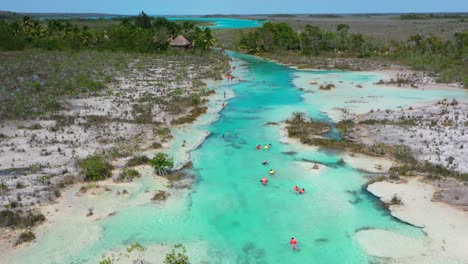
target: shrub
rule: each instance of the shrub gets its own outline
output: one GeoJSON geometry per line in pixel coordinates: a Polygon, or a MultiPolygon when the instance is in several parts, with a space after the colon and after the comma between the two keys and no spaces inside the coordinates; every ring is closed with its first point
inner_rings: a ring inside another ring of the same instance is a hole
{"type": "Polygon", "coordinates": [[[416,161],[417,160],[413,157],[411,149],[408,146],[404,145],[397,145],[396,147],[395,145],[395,150],[394,155],[397,160],[407,163],[415,163],[416,161]]]}
{"type": "Polygon", "coordinates": [[[138,243],[135,243],[130,246],[131,247],[126,248],[127,252],[129,252],[129,253],[133,251],[133,250],[137,250],[141,252],[145,250],[145,249],[142,245],[138,243]]]}
{"type": "Polygon", "coordinates": [[[84,177],[84,181],[96,181],[103,180],[111,176],[112,165],[103,157],[98,155],[94,155],[86,158],[79,163],[80,172],[84,177]]]}
{"type": "Polygon", "coordinates": [[[35,213],[30,211],[25,214],[24,214],[20,211],[19,211],[4,210],[0,212],[0,227],[18,227],[20,228],[31,227],[38,223],[45,221],[45,216],[40,213],[35,213]]]}
{"type": "Polygon", "coordinates": [[[125,168],[120,172],[118,180],[124,182],[129,182],[134,181],[132,180],[141,176],[141,175],[139,172],[133,169],[127,169],[125,168]]]}
{"type": "Polygon", "coordinates": [[[18,245],[22,243],[33,241],[36,238],[34,233],[30,231],[26,231],[26,232],[21,233],[16,243],[16,245],[18,245]]]}
{"type": "Polygon", "coordinates": [[[159,191],[153,196],[152,200],[155,201],[162,201],[166,200],[169,196],[170,195],[165,192],[160,190],[161,191],[159,191]]]}
{"type": "Polygon", "coordinates": [[[166,169],[169,169],[173,167],[173,162],[172,158],[169,158],[167,154],[161,153],[159,153],[155,155],[149,162],[151,164],[155,171],[159,173],[160,172],[166,169]]]}
{"type": "Polygon", "coordinates": [[[401,199],[395,194],[392,198],[390,202],[391,205],[401,205],[402,203],[401,199]]]}
{"type": "Polygon", "coordinates": [[[110,258],[106,258],[108,259],[105,259],[99,262],[99,264],[112,264],[112,260],[110,258]]]}
{"type": "Polygon", "coordinates": [[[126,166],[131,167],[146,164],[149,162],[149,158],[147,156],[143,155],[138,155],[133,157],[127,161],[126,166]]]}
{"type": "Polygon", "coordinates": [[[2,182],[1,184],[0,182],[0,195],[4,195],[4,194],[8,193],[9,189],[7,185],[6,184],[2,182]]]}
{"type": "Polygon", "coordinates": [[[155,143],[152,143],[151,148],[155,149],[159,149],[163,147],[161,143],[157,142],[153,142],[155,143]]]}
{"type": "Polygon", "coordinates": [[[167,254],[165,259],[164,264],[187,264],[189,263],[189,259],[187,255],[186,256],[186,251],[185,247],[181,244],[175,244],[173,248],[171,253],[167,254]]]}

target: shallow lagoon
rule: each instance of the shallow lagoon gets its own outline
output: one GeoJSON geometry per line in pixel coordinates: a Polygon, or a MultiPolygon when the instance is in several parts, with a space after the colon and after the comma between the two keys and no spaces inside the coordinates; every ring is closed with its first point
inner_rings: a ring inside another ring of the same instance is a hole
{"type": "Polygon", "coordinates": [[[168,17],[167,19],[174,21],[179,21],[181,20],[184,21],[186,20],[191,21],[211,22],[213,25],[208,27],[212,29],[232,29],[247,28],[258,27],[262,26],[263,22],[258,20],[239,19],[231,18],[221,18],[191,17],[168,17]]]}
{"type": "MultiPolygon", "coordinates": [[[[368,263],[375,260],[364,253],[353,237],[357,230],[365,228],[378,228],[394,231],[407,236],[420,238],[424,236],[421,230],[398,221],[380,207],[377,200],[361,188],[366,181],[365,174],[344,163],[339,153],[280,143],[279,126],[264,126],[268,122],[279,122],[291,116],[292,111],[302,111],[317,119],[330,120],[328,113],[334,113],[336,107],[354,109],[364,112],[368,109],[405,107],[411,103],[435,100],[446,97],[467,97],[466,92],[460,90],[440,91],[406,90],[372,85],[381,75],[372,73],[299,71],[249,56],[231,53],[236,67],[234,74],[241,80],[234,84],[225,83],[220,89],[232,89],[235,94],[214,124],[208,124],[213,112],[197,121],[194,128],[175,130],[176,140],[169,152],[179,163],[187,157],[180,154],[180,144],[184,140],[194,147],[205,134],[202,130],[211,132],[204,143],[191,154],[197,181],[192,189],[175,192],[164,204],[155,204],[143,196],[146,188],[155,189],[151,176],[144,177],[129,189],[131,196],[119,202],[117,215],[102,218],[84,225],[74,226],[74,220],[64,217],[57,220],[55,229],[40,234],[36,243],[20,251],[13,263],[95,263],[105,253],[138,242],[148,247],[157,244],[185,243],[193,263],[368,263]],[[337,89],[330,91],[322,91],[304,86],[313,78],[335,82],[337,89]],[[267,175],[270,167],[277,171],[265,188],[258,180],[267,175]],[[297,237],[300,251],[292,251],[288,244],[290,237],[297,237]],[[304,159],[326,165],[322,170],[309,170],[313,163],[302,163],[304,159]],[[306,188],[306,194],[300,196],[291,192],[294,185],[306,188]],[[255,145],[270,143],[274,146],[269,150],[255,151],[255,145]],[[354,88],[356,81],[363,85],[363,89],[354,88]],[[260,165],[263,160],[271,161],[269,166],[260,165]],[[314,93],[298,90],[302,88],[313,89],[314,93]],[[354,102],[361,97],[372,98],[354,102]]],[[[115,194],[106,193],[95,199],[115,200],[115,194]]],[[[83,199],[83,210],[97,200],[83,199]]],[[[214,104],[219,105],[223,100],[219,91],[214,104]]]]}

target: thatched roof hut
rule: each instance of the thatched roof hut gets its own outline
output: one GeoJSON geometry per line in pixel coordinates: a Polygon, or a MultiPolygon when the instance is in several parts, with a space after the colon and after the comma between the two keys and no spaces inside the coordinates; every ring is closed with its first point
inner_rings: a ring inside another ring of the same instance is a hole
{"type": "Polygon", "coordinates": [[[171,47],[180,47],[185,48],[190,47],[191,44],[183,35],[179,35],[171,41],[170,44],[171,47]]]}

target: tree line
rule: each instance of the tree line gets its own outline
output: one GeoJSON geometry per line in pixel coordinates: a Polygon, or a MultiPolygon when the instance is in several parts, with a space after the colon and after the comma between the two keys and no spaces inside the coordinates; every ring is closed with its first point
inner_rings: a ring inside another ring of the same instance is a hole
{"type": "Polygon", "coordinates": [[[155,18],[149,16],[142,11],[138,16],[121,19],[121,23],[117,25],[111,25],[104,30],[92,30],[87,26],[79,26],[67,20],[51,19],[45,23],[27,16],[12,22],[0,22],[0,50],[22,50],[30,48],[37,48],[47,50],[74,50],[89,49],[119,51],[154,52],[162,52],[168,49],[171,40],[179,34],[183,34],[187,39],[193,43],[194,48],[204,50],[210,49],[216,42],[209,28],[202,29],[191,22],[187,21],[180,23],[173,22],[161,17],[155,18]]]}
{"type": "Polygon", "coordinates": [[[445,40],[435,35],[423,36],[418,34],[410,37],[407,41],[399,42],[395,41],[387,42],[379,42],[368,38],[358,33],[350,33],[350,27],[345,24],[338,24],[335,31],[325,30],[313,25],[308,25],[300,32],[294,31],[288,24],[267,22],[260,28],[242,35],[238,44],[239,48],[249,53],[259,53],[263,52],[270,53],[285,51],[296,51],[306,55],[330,54],[359,57],[383,57],[397,60],[411,65],[419,70],[429,70],[439,73],[443,81],[459,81],[468,86],[468,30],[454,34],[453,40],[445,40]]]}

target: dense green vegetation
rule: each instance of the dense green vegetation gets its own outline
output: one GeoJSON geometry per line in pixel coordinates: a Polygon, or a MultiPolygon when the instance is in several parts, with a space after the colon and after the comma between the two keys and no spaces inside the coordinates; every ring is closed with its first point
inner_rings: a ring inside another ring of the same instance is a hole
{"type": "Polygon", "coordinates": [[[421,13],[408,13],[406,14],[402,14],[400,15],[400,19],[405,20],[409,20],[428,19],[438,19],[436,18],[443,19],[463,19],[468,18],[468,15],[462,13],[458,14],[445,14],[421,13]]]}
{"type": "Polygon", "coordinates": [[[309,56],[316,56],[325,54],[332,57],[354,57],[361,58],[368,57],[389,59],[407,64],[418,70],[425,70],[438,73],[440,81],[446,82],[453,81],[461,82],[468,87],[468,31],[460,32],[454,35],[454,40],[443,40],[437,36],[432,35],[426,36],[414,35],[404,42],[381,43],[367,38],[360,34],[349,33],[350,27],[344,24],[338,24],[335,31],[324,30],[316,26],[308,25],[299,33],[294,31],[287,23],[275,23],[267,22],[262,27],[242,35],[239,42],[239,49],[249,53],[268,53],[295,52],[309,56]]]}
{"type": "Polygon", "coordinates": [[[156,52],[168,51],[170,40],[181,33],[190,41],[192,41],[195,48],[205,50],[211,48],[214,44],[214,39],[209,28],[202,30],[193,23],[186,21],[179,23],[173,22],[163,18],[154,18],[147,16],[143,11],[139,16],[130,18],[122,18],[120,24],[110,24],[107,28],[99,30],[95,29],[91,29],[85,25],[80,26],[72,23],[67,20],[63,20],[51,19],[45,24],[26,16],[19,21],[7,22],[0,22],[0,50],[23,50],[29,48],[38,48],[46,50],[75,50],[89,49],[117,51],[156,52]]]}
{"type": "Polygon", "coordinates": [[[312,120],[308,120],[305,113],[299,112],[294,112],[292,118],[286,122],[288,124],[287,129],[289,137],[299,138],[302,142],[307,139],[302,137],[307,137],[324,134],[330,130],[330,125],[326,123],[320,122],[316,122],[312,120]]]}
{"type": "Polygon", "coordinates": [[[159,174],[165,170],[170,169],[174,166],[173,160],[166,154],[164,153],[157,153],[149,162],[154,169],[156,173],[160,173],[159,174]]]}
{"type": "Polygon", "coordinates": [[[103,157],[98,155],[92,155],[78,162],[78,166],[80,169],[80,173],[84,178],[85,181],[98,181],[103,180],[111,176],[112,165],[103,157]]]}

